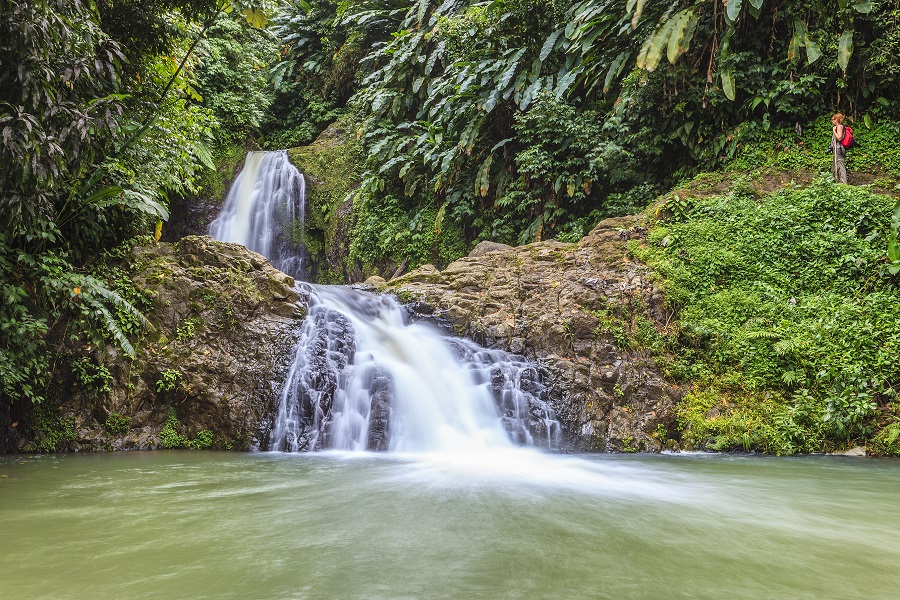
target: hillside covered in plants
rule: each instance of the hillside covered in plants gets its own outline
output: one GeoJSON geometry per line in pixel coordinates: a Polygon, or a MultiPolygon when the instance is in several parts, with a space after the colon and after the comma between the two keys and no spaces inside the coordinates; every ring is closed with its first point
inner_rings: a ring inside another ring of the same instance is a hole
{"type": "Polygon", "coordinates": [[[606,218],[639,214],[642,232],[628,243],[629,259],[649,266],[665,296],[666,317],[646,316],[640,306],[614,316],[620,350],[655,359],[665,376],[682,390],[676,435],[682,447],[755,450],[782,454],[837,450],[864,444],[873,453],[900,454],[897,274],[900,270],[898,194],[900,163],[900,3],[896,0],[696,0],[669,2],[642,0],[299,0],[5,1],[0,4],[0,183],[0,427],[9,427],[48,398],[54,381],[65,380],[104,393],[113,360],[138,355],[153,325],[144,314],[154,301],[127,276],[130,248],[205,231],[249,149],[286,149],[311,183],[305,238],[320,283],[350,283],[432,264],[441,269],[469,253],[482,240],[517,246],[549,239],[575,244],[606,218]],[[851,186],[831,184],[830,117],[844,113],[859,143],[846,155],[851,186]]]}

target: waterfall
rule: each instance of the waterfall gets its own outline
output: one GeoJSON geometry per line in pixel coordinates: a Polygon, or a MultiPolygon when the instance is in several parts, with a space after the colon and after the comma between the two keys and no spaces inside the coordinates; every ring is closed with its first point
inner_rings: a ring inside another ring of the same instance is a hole
{"type": "MultiPolygon", "coordinates": [[[[282,388],[279,407],[269,441],[270,449],[291,452],[327,449],[355,451],[384,450],[407,452],[496,449],[519,445],[557,448],[561,427],[545,400],[546,394],[534,367],[520,358],[501,351],[488,350],[468,340],[446,337],[424,323],[408,323],[404,310],[395,299],[342,287],[305,284],[310,294],[308,317],[303,322],[293,362],[282,388]]],[[[249,153],[217,219],[210,225],[210,233],[216,240],[238,243],[267,257],[277,269],[303,280],[303,234],[305,191],[304,177],[290,164],[285,151],[249,153]]]]}
{"type": "Polygon", "coordinates": [[[389,450],[403,452],[478,450],[509,447],[514,444],[550,447],[557,447],[561,428],[549,406],[533,365],[505,352],[484,349],[471,341],[445,337],[427,324],[408,323],[402,307],[392,298],[341,287],[310,285],[310,307],[282,394],[269,448],[274,450],[293,451],[325,449],[348,450],[389,450]]]}
{"type": "Polygon", "coordinates": [[[302,174],[291,164],[285,151],[270,152],[251,152],[247,155],[244,168],[235,181],[227,197],[220,216],[210,225],[210,235],[217,240],[241,244],[267,257],[276,268],[296,278],[302,278],[304,249],[301,243],[305,213],[305,181],[302,174]]]}

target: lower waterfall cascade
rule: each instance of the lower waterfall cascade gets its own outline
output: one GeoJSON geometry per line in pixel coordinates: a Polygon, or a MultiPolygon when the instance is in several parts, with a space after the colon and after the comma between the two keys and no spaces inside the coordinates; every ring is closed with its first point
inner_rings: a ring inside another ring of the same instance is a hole
{"type": "Polygon", "coordinates": [[[561,428],[546,400],[536,369],[518,356],[483,348],[469,340],[446,337],[429,324],[408,323],[403,309],[395,299],[343,287],[306,284],[310,292],[310,307],[283,391],[270,441],[270,449],[291,452],[326,449],[354,451],[377,450],[412,452],[475,450],[510,447],[515,444],[557,449],[561,428]]]}

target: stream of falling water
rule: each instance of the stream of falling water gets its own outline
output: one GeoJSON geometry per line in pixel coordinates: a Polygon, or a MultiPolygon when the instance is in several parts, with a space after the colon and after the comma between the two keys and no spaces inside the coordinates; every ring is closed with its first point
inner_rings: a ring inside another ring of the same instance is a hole
{"type": "Polygon", "coordinates": [[[488,350],[468,340],[445,337],[428,324],[408,323],[403,309],[395,299],[343,287],[310,285],[310,307],[287,381],[283,389],[270,448],[285,451],[326,449],[357,451],[372,450],[415,452],[479,451],[510,447],[515,444],[556,448],[561,429],[547,403],[535,367],[520,358],[503,352],[488,350]]]}
{"type": "MultiPolygon", "coordinates": [[[[344,287],[305,284],[310,292],[309,311],[288,377],[282,387],[279,407],[268,448],[291,452],[328,449],[351,451],[382,450],[409,452],[481,451],[523,445],[555,449],[559,444],[560,426],[548,404],[536,368],[522,359],[504,352],[485,349],[468,340],[445,337],[429,325],[407,322],[407,315],[396,300],[344,287]]],[[[302,238],[305,197],[304,178],[290,163],[285,151],[248,153],[245,166],[228,195],[221,214],[210,226],[211,235],[218,240],[239,243],[265,256],[282,271],[301,279],[303,247],[295,241],[302,238]]]]}
{"type": "Polygon", "coordinates": [[[220,241],[238,243],[267,257],[276,268],[298,279],[303,279],[303,246],[298,240],[302,239],[305,216],[305,181],[303,176],[290,162],[285,151],[270,152],[251,152],[247,155],[244,168],[235,181],[227,197],[220,216],[210,225],[210,236],[220,241]]]}

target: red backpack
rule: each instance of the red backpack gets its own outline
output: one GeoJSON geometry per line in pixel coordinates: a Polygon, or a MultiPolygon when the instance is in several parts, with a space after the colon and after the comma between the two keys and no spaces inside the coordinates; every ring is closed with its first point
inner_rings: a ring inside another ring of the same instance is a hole
{"type": "Polygon", "coordinates": [[[855,144],[852,127],[844,125],[844,133],[843,138],[839,141],[843,147],[847,149],[852,148],[855,144]]]}

